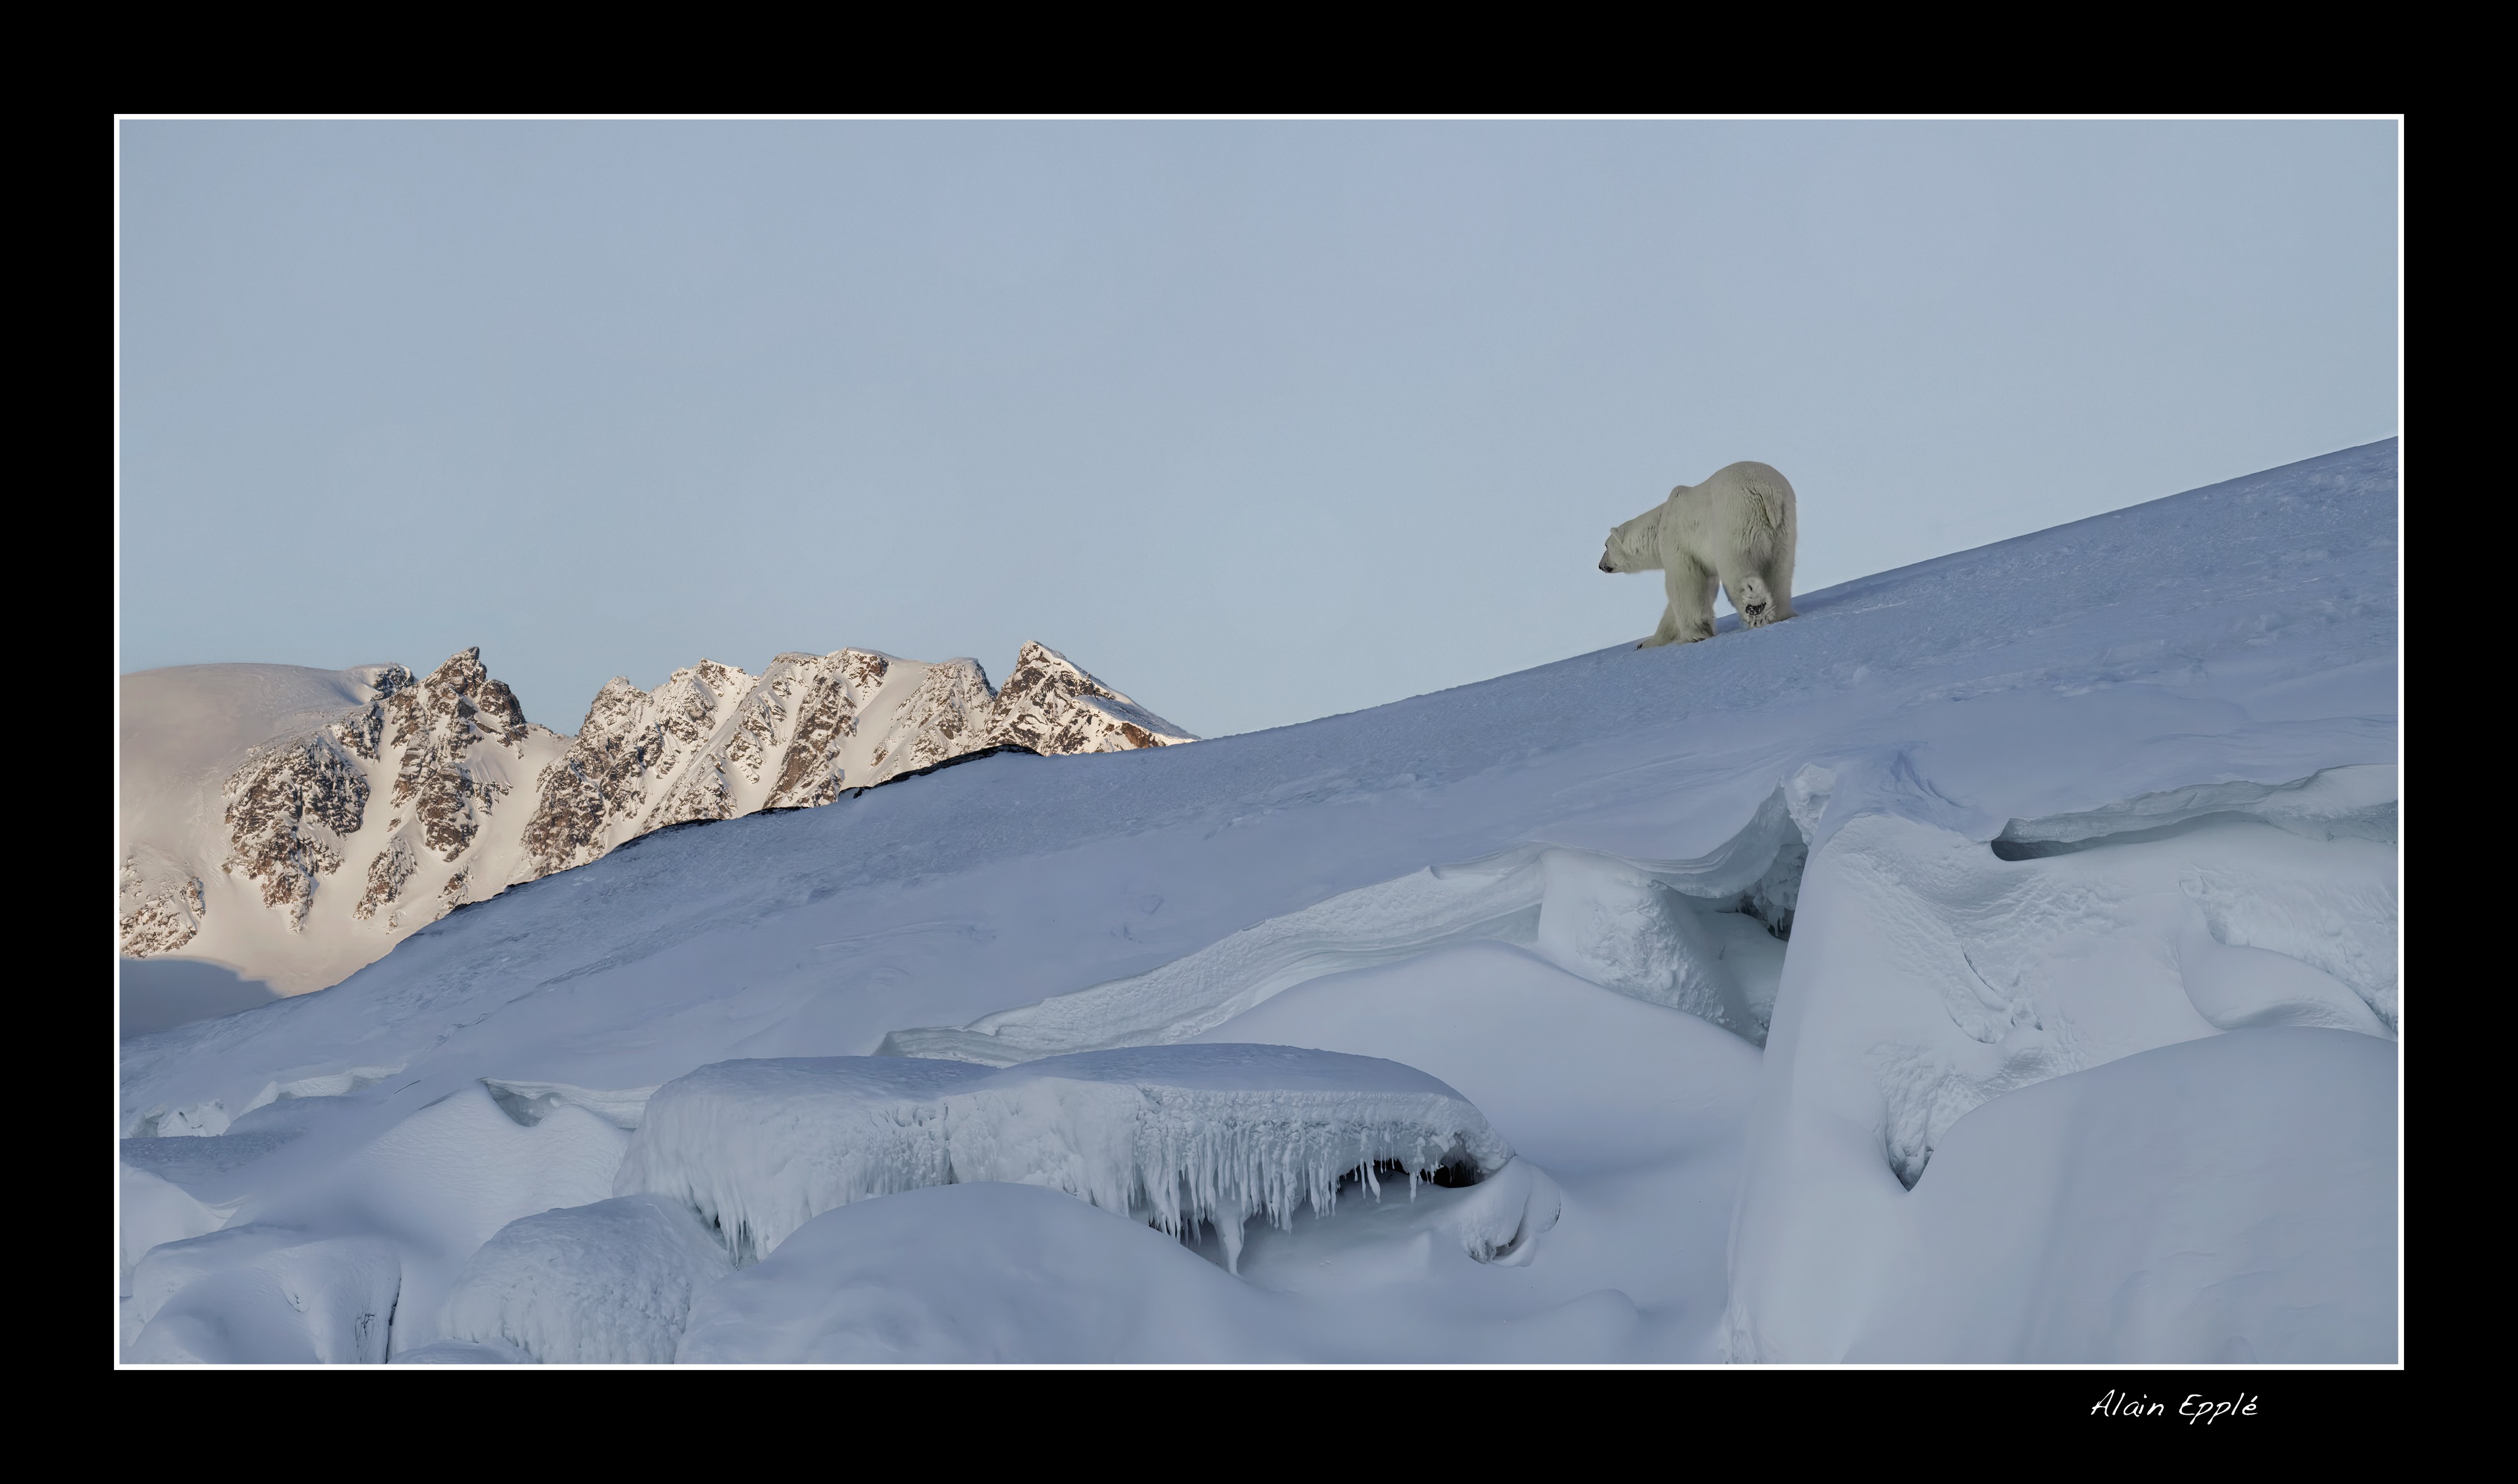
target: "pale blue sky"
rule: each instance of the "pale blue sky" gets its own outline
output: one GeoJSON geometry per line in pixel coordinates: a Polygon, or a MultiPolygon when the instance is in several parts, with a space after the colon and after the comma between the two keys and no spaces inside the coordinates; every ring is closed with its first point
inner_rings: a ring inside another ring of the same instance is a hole
{"type": "Polygon", "coordinates": [[[570,731],[608,675],[651,685],[702,656],[758,669],[774,652],[861,646],[925,659],[971,654],[1001,679],[1023,638],[1046,641],[1168,718],[1207,736],[1289,723],[1496,675],[1647,633],[1662,607],[1658,579],[1593,570],[1604,530],[1736,458],[1777,464],[1801,494],[1802,591],[2396,433],[2396,125],[2379,123],[132,123],[121,126],[122,668],[225,660],[428,665],[473,643],[538,720],[570,731]]]}

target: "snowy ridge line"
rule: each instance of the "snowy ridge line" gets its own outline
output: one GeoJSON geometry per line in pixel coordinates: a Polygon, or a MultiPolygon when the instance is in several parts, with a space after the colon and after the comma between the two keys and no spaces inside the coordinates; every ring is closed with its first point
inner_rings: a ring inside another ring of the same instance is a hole
{"type": "MultiPolygon", "coordinates": [[[[1383,1059],[1282,1047],[1224,1044],[1083,1053],[998,1071],[959,1062],[896,1058],[774,1059],[716,1063],[662,1086],[651,1101],[615,1180],[617,1195],[655,1194],[689,1205],[716,1227],[737,1263],[757,1261],[818,1213],[852,1202],[926,1186],[989,1181],[1045,1185],[1180,1236],[1214,1225],[1232,1266],[1237,1263],[1243,1221],[1255,1214],[1287,1228],[1298,1210],[1332,1211],[1343,1177],[1356,1173],[1377,1199],[1382,1169],[1405,1174],[1411,1197],[1419,1180],[1480,1181],[1514,1162],[1513,1152],[1467,1100],[1433,1077],[1383,1059]]],[[[1512,1251],[1529,1214],[1517,1206],[1462,1235],[1472,1256],[1512,1251]]]]}
{"type": "MultiPolygon", "coordinates": [[[[875,783],[844,789],[850,798],[860,797],[871,788],[889,785],[1001,754],[1012,753],[1038,757],[1047,755],[1020,743],[1007,742],[995,744],[950,757],[916,769],[891,775],[875,783]]],[[[808,806],[798,805],[764,809],[759,812],[765,814],[786,813],[808,806]]]]}
{"type": "Polygon", "coordinates": [[[1288,988],[1325,975],[1390,962],[1457,943],[1490,940],[1530,948],[1609,989],[1698,1014],[1760,1040],[1772,984],[1741,986],[1720,967],[1728,949],[1697,921],[1727,901],[1770,926],[1788,930],[1798,874],[1807,850],[1799,818],[1823,805],[1833,773],[1804,767],[1790,785],[1777,787],[1722,846],[1692,860],[1642,860],[1534,842],[1467,863],[1432,867],[1270,919],[1152,970],[988,1015],[962,1027],[908,1028],[887,1034],[876,1054],[1010,1066],[1048,1055],[1123,1046],[1177,1043],[1208,1032],[1288,988]]]}
{"type": "Polygon", "coordinates": [[[236,1120],[268,1105],[288,1099],[340,1096],[375,1085],[405,1070],[403,1063],[381,1066],[359,1066],[269,1083],[232,1112],[219,1097],[174,1108],[152,1107],[126,1125],[123,1137],[217,1136],[224,1133],[236,1120]]]}
{"type": "Polygon", "coordinates": [[[578,1107],[625,1131],[635,1131],[656,1086],[609,1090],[585,1088],[565,1083],[482,1078],[482,1081],[504,1114],[521,1125],[532,1126],[561,1107],[578,1107]]]}
{"type": "Polygon", "coordinates": [[[2126,842],[2222,814],[2259,820],[2310,839],[2361,838],[2392,843],[2397,840],[2400,789],[2398,765],[2386,763],[2329,768],[2292,782],[2270,784],[2240,781],[2202,784],[2149,793],[2089,811],[2010,822],[1992,843],[1996,854],[2006,859],[2031,859],[2111,840],[2126,842]]]}
{"type": "Polygon", "coordinates": [[[1026,641],[1003,689],[992,688],[977,661],[963,657],[930,664],[867,650],[781,654],[761,676],[712,660],[679,671],[651,693],[617,677],[600,691],[568,753],[540,776],[540,805],[526,831],[537,875],[590,862],[630,840],[675,825],[829,804],[845,791],[878,785],[968,754],[1009,745],[1043,754],[1126,750],[1194,740],[1044,646],[1026,641]]]}
{"type": "Polygon", "coordinates": [[[2319,1027],[2392,1039],[2397,1027],[2396,899],[2369,848],[2395,844],[2397,768],[2358,764],[2277,784],[2232,782],[2160,790],[2099,809],[2014,823],[1983,853],[1909,822],[1873,814],[1848,822],[1827,856],[1828,873],[1853,886],[1857,909],[1838,899],[1834,931],[1868,916],[1882,940],[1866,957],[1876,981],[1902,974],[1932,988],[1945,1024],[1965,1040],[1887,1036],[1863,1051],[1882,1096],[1881,1134],[1890,1168],[1911,1189],[1951,1125],[1989,1099],[2185,1035],[2280,1025],[2319,1027]],[[2173,979],[2120,965],[2083,983],[2073,963],[2146,942],[2173,979]],[[2058,947],[2078,937],[2093,946],[2068,954],[2058,947]]]}

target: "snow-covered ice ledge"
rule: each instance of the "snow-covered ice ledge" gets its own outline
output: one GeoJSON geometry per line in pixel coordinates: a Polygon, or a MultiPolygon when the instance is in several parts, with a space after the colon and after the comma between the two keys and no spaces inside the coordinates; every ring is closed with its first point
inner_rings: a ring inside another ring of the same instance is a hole
{"type": "MultiPolygon", "coordinates": [[[[1470,1184],[1502,1170],[1515,1156],[1475,1108],[1440,1081],[1395,1061],[1277,1046],[1224,1044],[1106,1051],[1048,1058],[1008,1070],[905,1058],[772,1059],[713,1064],[663,1086],[651,1101],[615,1182],[619,1194],[658,1194],[690,1206],[718,1230],[737,1262],[757,1261],[818,1213],[851,1202],[928,1186],[989,1180],[1048,1186],[1177,1235],[1212,1224],[1235,1265],[1248,1217],[1289,1226],[1298,1209],[1333,1210],[1343,1179],[1354,1175],[1375,1197],[1385,1170],[1413,1190],[1419,1179],[1470,1184]]],[[[1515,1209],[1501,1234],[1475,1230],[1462,1239],[1483,1259],[1516,1249],[1530,1223],[1515,1209]]]]}

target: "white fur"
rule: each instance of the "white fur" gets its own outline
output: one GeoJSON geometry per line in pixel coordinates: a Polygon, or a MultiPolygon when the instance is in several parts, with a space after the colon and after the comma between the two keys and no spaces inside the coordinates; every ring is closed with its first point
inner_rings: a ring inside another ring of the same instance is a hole
{"type": "Polygon", "coordinates": [[[1714,634],[1713,597],[1717,580],[1742,617],[1743,627],[1756,627],[1793,616],[1792,578],[1797,533],[1796,496],[1788,481],[1770,465],[1747,460],[1725,466],[1697,487],[1676,486],[1661,505],[1612,529],[1599,567],[1610,572],[1664,571],[1668,605],[1659,626],[1638,648],[1698,641],[1714,634]]]}

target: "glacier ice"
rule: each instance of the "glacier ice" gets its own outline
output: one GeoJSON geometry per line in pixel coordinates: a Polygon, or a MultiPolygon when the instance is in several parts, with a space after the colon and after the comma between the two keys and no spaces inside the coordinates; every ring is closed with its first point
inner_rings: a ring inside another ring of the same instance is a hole
{"type": "MultiPolygon", "coordinates": [[[[717,1063],[662,1086],[651,1101],[615,1180],[620,1194],[652,1193],[690,1205],[716,1225],[738,1261],[756,1261],[821,1211],[870,1197],[934,1185],[990,1181],[1044,1185],[1178,1234],[1212,1223],[1236,1263],[1243,1221],[1256,1214],[1284,1226],[1298,1208],[1333,1209],[1342,1178],[1354,1173],[1376,1196],[1384,1169],[1406,1179],[1482,1180],[1513,1163],[1513,1152],[1458,1093],[1420,1071],[1381,1059],[1276,1046],[1236,1044],[1134,1048],[1050,1057],[1008,1069],[910,1058],[770,1059],[717,1063]]],[[[1512,1248],[1526,1223],[1520,1210],[1486,1216],[1462,1230],[1463,1243],[1492,1253],[1512,1248]]]]}

